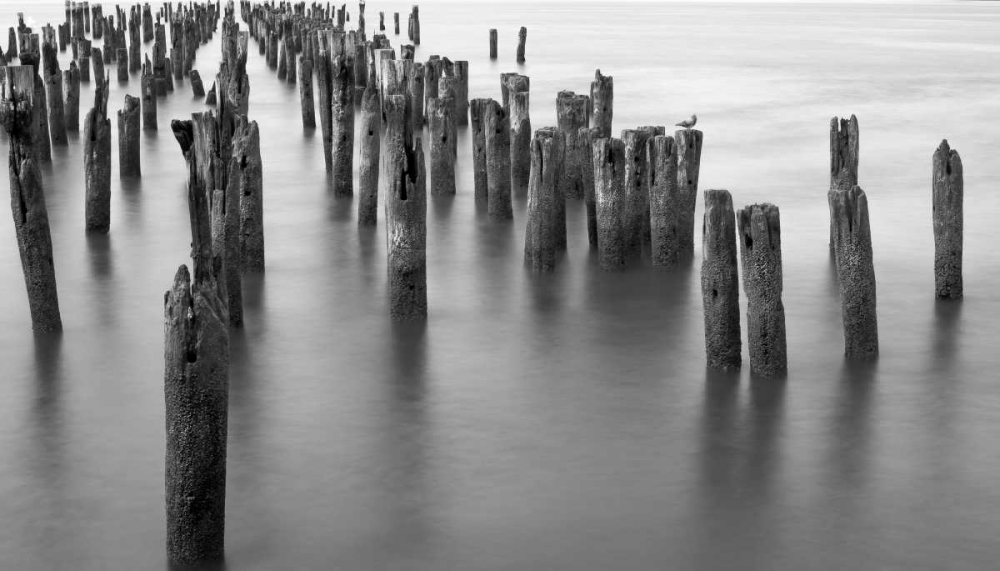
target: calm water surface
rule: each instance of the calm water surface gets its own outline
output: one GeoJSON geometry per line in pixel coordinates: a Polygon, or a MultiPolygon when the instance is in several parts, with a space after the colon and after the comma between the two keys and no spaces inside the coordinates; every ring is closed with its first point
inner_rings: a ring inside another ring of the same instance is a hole
{"type": "MultiPolygon", "coordinates": [[[[435,53],[471,61],[470,95],[499,97],[499,72],[516,70],[531,76],[533,127],[553,124],[557,90],[587,91],[595,67],[615,77],[615,129],[675,122],[696,111],[706,136],[700,187],[731,189],[736,206],[768,200],[781,206],[790,375],[784,384],[705,372],[699,260],[672,274],[638,268],[623,274],[604,274],[587,248],[583,207],[569,203],[570,250],[553,275],[533,276],[522,267],[525,200],[516,200],[513,225],[492,224],[473,205],[469,133],[459,133],[458,196],[428,201],[429,318],[425,325],[394,325],[387,320],[384,228],[358,229],[355,200],[335,200],[323,167],[321,137],[301,129],[295,87],[278,81],[252,48],[250,116],[261,125],[265,183],[266,275],[245,277],[246,328],[232,332],[227,545],[228,569],[460,570],[749,569],[986,569],[1000,561],[1000,446],[1000,357],[1000,258],[996,217],[1000,209],[1000,4],[945,1],[915,4],[831,4],[421,3],[422,60],[435,53]],[[827,252],[828,120],[852,112],[861,120],[861,183],[869,195],[878,289],[882,355],[873,366],[844,364],[838,295],[827,252]],[[934,303],[930,156],[943,137],[961,152],[966,171],[965,301],[934,303]],[[514,65],[517,27],[528,26],[527,65],[514,65]],[[487,29],[500,29],[500,61],[488,61],[487,29]]],[[[0,356],[0,569],[163,569],[164,561],[163,296],[178,265],[188,261],[189,233],[183,160],[167,122],[203,108],[183,82],[159,105],[160,132],[142,135],[142,181],[119,182],[115,148],[111,233],[101,237],[84,235],[82,144],[56,149],[45,180],[65,333],[33,336],[10,215],[0,215],[0,356]]],[[[62,20],[62,3],[0,4],[0,24],[13,25],[17,9],[27,10],[31,25],[62,20]]],[[[209,85],[219,60],[218,37],[199,51],[196,65],[209,85]]],[[[112,79],[111,110],[139,88],[135,74],[126,86],[112,79]]],[[[368,2],[368,13],[404,11],[409,4],[368,2]]],[[[83,114],[93,98],[93,83],[83,90],[83,114]]]]}

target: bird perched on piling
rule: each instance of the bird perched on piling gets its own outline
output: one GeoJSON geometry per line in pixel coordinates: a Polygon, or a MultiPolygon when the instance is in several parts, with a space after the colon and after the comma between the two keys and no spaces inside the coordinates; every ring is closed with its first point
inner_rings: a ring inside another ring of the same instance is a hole
{"type": "Polygon", "coordinates": [[[687,129],[691,129],[696,125],[697,121],[697,115],[692,113],[692,116],[688,119],[678,123],[674,126],[679,126],[687,129]]]}

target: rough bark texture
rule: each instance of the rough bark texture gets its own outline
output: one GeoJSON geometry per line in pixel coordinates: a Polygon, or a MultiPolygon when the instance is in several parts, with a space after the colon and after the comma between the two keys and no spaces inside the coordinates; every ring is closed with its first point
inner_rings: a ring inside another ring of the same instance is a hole
{"type": "Polygon", "coordinates": [[[263,215],[263,179],[259,129],[256,121],[247,121],[245,116],[241,115],[234,135],[232,164],[235,168],[230,170],[230,183],[233,177],[238,177],[240,220],[239,233],[240,268],[245,272],[263,272],[265,267],[265,249],[263,215]]]}
{"type": "Polygon", "coordinates": [[[531,162],[530,151],[531,133],[531,126],[529,112],[529,93],[525,91],[510,92],[511,184],[514,194],[518,196],[524,196],[527,192],[529,182],[531,162]]]}
{"type": "MultiPolygon", "coordinates": [[[[565,150],[565,137],[562,131],[553,127],[546,127],[537,130],[531,142],[531,172],[529,188],[524,256],[526,265],[535,271],[551,271],[555,268],[559,228],[557,207],[558,193],[558,181],[562,175],[565,150]]],[[[565,231],[564,223],[561,230],[565,231]]]]}
{"type": "Polygon", "coordinates": [[[498,50],[498,30],[494,28],[489,30],[489,56],[491,60],[496,60],[498,56],[497,50],[498,50]]]}
{"type": "Polygon", "coordinates": [[[416,149],[408,148],[405,139],[406,124],[405,99],[402,95],[391,95],[385,100],[386,130],[385,150],[381,162],[381,177],[385,185],[385,195],[389,294],[389,307],[391,319],[397,320],[426,318],[427,313],[426,232],[426,193],[419,183],[420,166],[418,160],[419,143],[416,149]]]}
{"type": "Polygon", "coordinates": [[[483,111],[485,126],[488,202],[488,217],[495,220],[513,220],[511,189],[510,138],[509,117],[502,107],[497,101],[489,99],[485,105],[483,111]]]}
{"type": "Polygon", "coordinates": [[[454,117],[454,99],[450,97],[439,97],[428,100],[427,114],[429,122],[429,136],[431,169],[431,195],[452,195],[456,194],[455,175],[455,162],[457,157],[456,132],[454,117]]]}
{"type": "Polygon", "coordinates": [[[155,78],[149,68],[147,59],[147,66],[144,68],[141,80],[141,89],[143,125],[143,130],[157,130],[157,96],[155,84],[155,78]]]}
{"type": "Polygon", "coordinates": [[[373,82],[365,88],[362,102],[360,131],[361,139],[359,174],[359,191],[358,214],[359,225],[375,225],[377,220],[380,148],[381,141],[382,115],[379,103],[378,91],[373,82]]]}
{"type": "Polygon", "coordinates": [[[713,190],[705,191],[705,210],[703,232],[703,258],[701,272],[707,364],[710,369],[732,371],[740,369],[742,346],[740,328],[739,286],[737,264],[736,225],[731,196],[727,190],[713,190]]]}
{"type": "Polygon", "coordinates": [[[588,241],[590,248],[594,249],[598,248],[599,237],[597,221],[595,182],[595,166],[592,141],[597,140],[596,129],[584,127],[578,130],[579,151],[581,155],[581,162],[587,161],[582,167],[582,176],[584,191],[584,197],[586,213],[588,241]]]}
{"type": "Polygon", "coordinates": [[[583,169],[592,167],[591,156],[580,139],[580,129],[588,126],[587,117],[587,110],[589,99],[586,95],[578,95],[571,91],[560,91],[557,95],[556,103],[557,119],[558,128],[565,134],[565,169],[564,176],[560,178],[559,183],[564,198],[580,199],[584,198],[583,169]]]}
{"type": "Polygon", "coordinates": [[[118,126],[118,137],[120,168],[120,177],[141,177],[140,156],[140,132],[141,128],[140,121],[141,112],[139,99],[130,95],[126,95],[123,109],[117,112],[118,126]]]}
{"type": "Polygon", "coordinates": [[[516,55],[517,61],[519,63],[525,63],[525,47],[526,43],[527,31],[526,27],[521,27],[518,34],[518,43],[516,55]]]}
{"type": "Polygon", "coordinates": [[[613,108],[613,76],[603,76],[598,68],[595,73],[595,80],[591,83],[590,94],[593,119],[590,124],[596,129],[599,138],[611,138],[612,130],[613,108]]]}
{"type": "Polygon", "coordinates": [[[748,345],[751,375],[770,378],[781,378],[787,374],[787,355],[785,315],[782,299],[783,283],[779,208],[767,203],[751,205],[738,211],[737,215],[744,288],[747,298],[747,311],[748,345]]]}
{"type": "Polygon", "coordinates": [[[436,56],[432,56],[424,65],[423,76],[423,108],[425,112],[425,118],[428,123],[429,119],[426,112],[428,108],[428,100],[437,97],[439,93],[439,83],[442,67],[442,63],[440,59],[436,59],[436,56]]]}
{"type": "Polygon", "coordinates": [[[205,91],[202,79],[199,72],[197,70],[193,70],[189,73],[189,77],[192,89],[192,94],[194,98],[204,97],[205,91]]]}
{"type": "Polygon", "coordinates": [[[625,252],[626,243],[625,222],[627,211],[625,199],[626,172],[625,157],[625,146],[621,139],[613,138],[597,138],[593,143],[594,183],[595,189],[599,263],[604,270],[614,271],[624,269],[627,260],[625,252]]]}
{"type": "Polygon", "coordinates": [[[964,216],[963,209],[964,186],[962,161],[957,151],[950,147],[947,140],[943,140],[933,155],[932,193],[933,207],[933,227],[935,246],[935,294],[937,299],[961,299],[963,295],[963,277],[962,273],[964,216]]]}
{"type": "Polygon", "coordinates": [[[80,79],[79,69],[75,61],[71,61],[69,70],[63,72],[63,86],[65,91],[64,102],[64,116],[67,132],[79,132],[79,123],[80,79]]]}
{"type": "Polygon", "coordinates": [[[423,63],[418,62],[414,62],[409,80],[409,86],[411,122],[411,131],[419,134],[425,122],[424,90],[425,76],[425,67],[423,63]]]}
{"type": "Polygon", "coordinates": [[[486,153],[486,120],[485,113],[488,108],[489,99],[472,99],[470,107],[472,155],[473,161],[474,189],[475,203],[479,206],[486,206],[488,202],[488,177],[486,153]]]}
{"type": "Polygon", "coordinates": [[[622,131],[622,140],[625,150],[625,183],[624,198],[625,202],[624,225],[624,254],[627,261],[634,261],[642,258],[642,241],[643,217],[648,215],[648,190],[647,153],[646,149],[649,136],[647,132],[636,129],[627,129],[622,131]]]}
{"type": "Polygon", "coordinates": [[[42,46],[45,62],[43,74],[48,110],[48,125],[52,145],[64,146],[68,145],[64,109],[63,76],[59,68],[56,46],[46,43],[42,46]]]}
{"type": "Polygon", "coordinates": [[[354,112],[353,80],[351,67],[343,56],[336,56],[331,63],[331,132],[332,140],[331,151],[334,194],[338,196],[353,196],[354,112]]]}
{"type": "Polygon", "coordinates": [[[660,135],[653,138],[648,147],[648,159],[650,179],[649,199],[650,203],[651,255],[653,267],[673,268],[678,265],[680,254],[678,241],[680,198],[677,185],[677,150],[673,137],[660,135]]]}
{"type": "Polygon", "coordinates": [[[455,114],[455,122],[457,126],[464,126],[468,125],[469,99],[468,93],[469,89],[469,78],[468,61],[459,60],[454,62],[455,114]]]}
{"type": "Polygon", "coordinates": [[[678,214],[678,247],[681,256],[686,257],[694,256],[694,216],[697,198],[700,163],[703,135],[701,131],[692,129],[683,129],[675,132],[674,138],[678,156],[677,175],[677,186],[680,199],[678,214]]]}
{"type": "Polygon", "coordinates": [[[867,200],[865,193],[860,187],[855,186],[851,189],[831,189],[828,196],[831,215],[834,225],[834,249],[841,297],[845,342],[845,356],[854,359],[865,359],[877,357],[878,351],[878,337],[875,277],[867,200]]]}
{"type": "Polygon", "coordinates": [[[298,61],[299,68],[298,78],[301,112],[303,127],[306,129],[314,129],[316,126],[315,107],[314,103],[312,81],[312,61],[300,54],[298,61]]]}
{"type": "Polygon", "coordinates": [[[126,50],[122,48],[117,50],[117,59],[116,72],[117,80],[121,83],[129,82],[129,61],[126,50]]]}
{"type": "Polygon", "coordinates": [[[9,180],[12,215],[25,282],[33,330],[38,331],[60,331],[62,327],[56,283],[51,236],[40,170],[37,163],[33,137],[34,97],[34,72],[30,66],[8,66],[0,69],[4,77],[3,97],[0,101],[0,118],[8,135],[9,157],[9,180]]]}
{"type": "Polygon", "coordinates": [[[84,136],[85,196],[85,227],[87,232],[107,233],[110,227],[111,142],[111,122],[107,115],[107,82],[103,79],[97,79],[97,91],[95,95],[95,107],[89,111],[85,119],[84,136]]]}
{"type": "MultiPolygon", "coordinates": [[[[831,118],[830,125],[830,190],[840,189],[849,190],[858,184],[859,148],[859,127],[857,117],[853,115],[848,119],[843,119],[836,117],[831,118]]],[[[835,220],[831,219],[830,226],[830,245],[831,253],[834,253],[835,220]]]]}

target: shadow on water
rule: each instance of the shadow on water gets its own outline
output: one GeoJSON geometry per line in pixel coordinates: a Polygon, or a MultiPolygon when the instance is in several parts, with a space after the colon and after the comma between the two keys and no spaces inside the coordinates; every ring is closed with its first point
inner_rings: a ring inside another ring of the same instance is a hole
{"type": "Polygon", "coordinates": [[[266,272],[244,272],[242,278],[242,284],[243,306],[245,311],[251,311],[260,312],[265,305],[265,278],[266,272]]]}
{"type": "Polygon", "coordinates": [[[328,172],[327,177],[328,188],[331,193],[328,212],[330,222],[340,222],[351,221],[353,216],[353,208],[354,202],[352,196],[336,196],[332,195],[333,184],[331,174],[328,172]]]}
{"type": "Polygon", "coordinates": [[[934,304],[933,334],[931,340],[930,362],[928,364],[928,370],[935,373],[944,374],[952,370],[957,358],[956,340],[961,330],[961,316],[964,305],[962,302],[937,300],[934,304]]]}
{"type": "Polygon", "coordinates": [[[124,177],[119,180],[122,197],[122,205],[127,214],[124,218],[124,222],[129,229],[134,230],[141,228],[143,222],[141,214],[142,199],[141,201],[142,177],[124,177]]]}
{"type": "Polygon", "coordinates": [[[168,562],[166,564],[166,571],[229,571],[228,564],[224,561],[218,561],[220,562],[202,563],[196,566],[189,566],[175,565],[168,562]]]}
{"type": "Polygon", "coordinates": [[[873,388],[877,378],[877,361],[854,361],[846,360],[842,366],[834,411],[831,418],[832,424],[827,432],[829,439],[827,443],[830,455],[826,463],[826,472],[830,475],[833,488],[859,489],[866,480],[870,461],[870,441],[873,417],[871,397],[873,388]]]}
{"type": "Polygon", "coordinates": [[[378,226],[362,226],[358,225],[358,254],[359,270],[358,275],[363,286],[367,289],[373,288],[380,284],[385,274],[385,257],[377,255],[380,251],[378,240],[382,237],[384,241],[384,230],[380,232],[378,226]]]}
{"type": "MultiPolygon", "coordinates": [[[[33,494],[46,522],[51,522],[63,517],[67,508],[67,477],[65,445],[67,438],[64,429],[61,397],[64,389],[62,339],[62,333],[36,333],[34,335],[34,357],[36,374],[34,400],[31,407],[34,437],[24,453],[25,463],[36,488],[33,494]]],[[[43,525],[36,542],[49,548],[59,545],[59,525],[43,525]]]]}

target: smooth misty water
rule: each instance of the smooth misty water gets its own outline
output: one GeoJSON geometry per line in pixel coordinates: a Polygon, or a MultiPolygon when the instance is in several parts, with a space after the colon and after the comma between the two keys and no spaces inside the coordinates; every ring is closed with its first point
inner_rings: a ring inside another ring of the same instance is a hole
{"type": "MultiPolygon", "coordinates": [[[[729,187],[737,206],[768,200],[781,206],[790,375],[784,384],[705,372],[698,255],[690,267],[669,275],[642,268],[623,274],[601,273],[587,247],[582,205],[569,203],[570,249],[554,274],[535,277],[522,268],[525,200],[516,201],[514,225],[491,224],[473,205],[469,132],[461,131],[457,197],[428,201],[429,318],[426,325],[394,325],[387,320],[384,228],[357,229],[355,200],[334,200],[323,166],[321,136],[301,132],[296,88],[280,82],[251,49],[251,112],[263,136],[267,273],[245,277],[246,328],[232,332],[227,554],[229,569],[461,570],[540,569],[985,569],[1000,561],[998,341],[1000,337],[1000,232],[995,223],[1000,206],[1000,6],[986,2],[910,4],[422,4],[422,60],[434,52],[471,61],[471,95],[499,97],[498,73],[517,70],[532,76],[533,126],[552,124],[557,90],[587,91],[595,67],[615,77],[615,128],[671,123],[697,111],[705,134],[701,188],[729,187]],[[839,302],[827,252],[828,118],[856,112],[862,128],[860,180],[870,199],[883,355],[875,365],[851,368],[843,362],[839,302]],[[961,152],[966,172],[965,302],[934,303],[930,194],[931,153],[944,136],[961,152]],[[519,25],[529,27],[527,65],[512,63],[519,25]],[[486,60],[489,27],[500,28],[501,63],[486,60]]],[[[159,105],[160,132],[142,137],[142,181],[119,183],[114,159],[111,233],[104,238],[84,235],[81,143],[57,150],[45,179],[65,333],[33,336],[10,215],[0,216],[2,396],[0,403],[0,566],[4,569],[155,569],[164,567],[162,302],[175,270],[188,260],[189,238],[183,160],[167,122],[203,108],[186,83],[159,105]]],[[[62,19],[61,4],[2,4],[0,15],[5,28],[23,8],[35,24],[62,19]]],[[[197,65],[209,86],[218,62],[218,37],[199,51],[197,65]]],[[[377,25],[377,10],[406,10],[407,5],[368,2],[369,25],[377,25]]],[[[111,110],[139,85],[118,86],[112,74],[111,110]]],[[[83,91],[84,113],[92,102],[92,83],[83,91]]]]}

